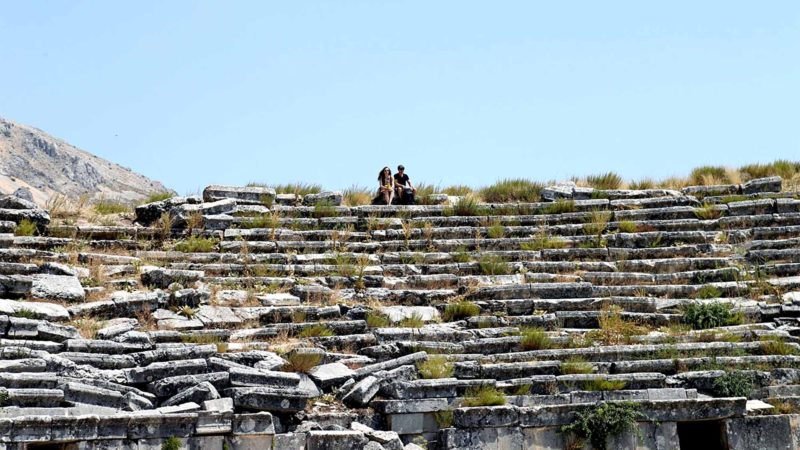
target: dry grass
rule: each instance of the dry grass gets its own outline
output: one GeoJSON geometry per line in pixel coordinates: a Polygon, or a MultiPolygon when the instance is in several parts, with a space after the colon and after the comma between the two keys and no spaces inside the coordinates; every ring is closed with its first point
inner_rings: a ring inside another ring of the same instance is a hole
{"type": "Polygon", "coordinates": [[[292,352],[285,356],[286,363],[281,370],[289,372],[307,373],[322,362],[323,354],[321,353],[292,352]]]}
{"type": "Polygon", "coordinates": [[[599,319],[600,329],[587,333],[592,340],[598,341],[605,345],[610,345],[629,344],[633,341],[632,337],[645,334],[649,332],[648,328],[622,318],[621,314],[622,310],[619,306],[613,305],[604,307],[601,312],[599,319]]]}
{"type": "Polygon", "coordinates": [[[98,331],[104,326],[104,322],[91,317],[84,317],[75,320],[71,322],[72,326],[76,327],[80,335],[85,339],[95,339],[98,331]]]}
{"type": "Polygon", "coordinates": [[[373,196],[373,192],[367,188],[356,185],[354,185],[349,188],[345,189],[343,193],[343,204],[346,206],[353,206],[368,205],[371,203],[373,196]]]}

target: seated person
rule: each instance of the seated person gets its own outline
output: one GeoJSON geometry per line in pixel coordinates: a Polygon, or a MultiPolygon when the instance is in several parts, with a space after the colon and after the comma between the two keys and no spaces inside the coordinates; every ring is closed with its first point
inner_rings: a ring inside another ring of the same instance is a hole
{"type": "Polygon", "coordinates": [[[376,196],[373,200],[372,204],[382,204],[391,205],[395,194],[395,183],[390,168],[387,166],[380,171],[378,176],[379,188],[376,196]]]}
{"type": "Polygon", "coordinates": [[[413,205],[415,202],[414,196],[417,190],[413,186],[408,175],[404,171],[404,166],[400,164],[397,168],[398,172],[394,176],[395,187],[398,199],[400,204],[413,205]]]}

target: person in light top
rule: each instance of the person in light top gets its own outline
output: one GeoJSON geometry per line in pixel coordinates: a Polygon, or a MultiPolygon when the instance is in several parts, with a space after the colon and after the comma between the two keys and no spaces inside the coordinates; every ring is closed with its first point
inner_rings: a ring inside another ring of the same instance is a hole
{"type": "Polygon", "coordinates": [[[394,198],[395,190],[395,180],[390,169],[389,166],[385,167],[379,172],[378,179],[379,184],[378,197],[383,199],[386,205],[391,205],[394,198]]]}

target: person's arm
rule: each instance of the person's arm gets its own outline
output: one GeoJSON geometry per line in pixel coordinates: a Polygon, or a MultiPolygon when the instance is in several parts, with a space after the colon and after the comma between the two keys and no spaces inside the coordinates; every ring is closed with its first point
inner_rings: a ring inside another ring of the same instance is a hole
{"type": "Polygon", "coordinates": [[[412,191],[416,191],[416,189],[413,185],[409,177],[407,180],[407,183],[408,187],[412,189],[412,191]]]}

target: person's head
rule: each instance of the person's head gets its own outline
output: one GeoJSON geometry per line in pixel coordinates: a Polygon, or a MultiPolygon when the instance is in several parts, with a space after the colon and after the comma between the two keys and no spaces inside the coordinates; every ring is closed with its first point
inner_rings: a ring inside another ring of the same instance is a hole
{"type": "Polygon", "coordinates": [[[405,169],[403,165],[401,164],[402,165],[398,165],[397,169],[398,173],[403,174],[405,169]]]}
{"type": "Polygon", "coordinates": [[[387,166],[386,166],[379,172],[378,179],[379,181],[383,181],[386,177],[391,177],[392,175],[391,169],[387,166]]]}

